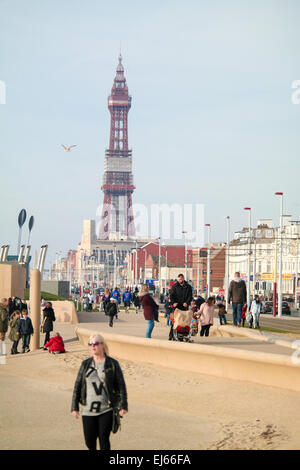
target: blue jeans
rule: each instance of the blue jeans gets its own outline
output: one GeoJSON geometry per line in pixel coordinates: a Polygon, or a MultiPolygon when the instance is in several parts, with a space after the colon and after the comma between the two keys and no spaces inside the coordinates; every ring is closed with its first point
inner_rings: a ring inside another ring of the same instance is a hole
{"type": "Polygon", "coordinates": [[[227,325],[226,316],[225,314],[224,314],[219,314],[219,317],[220,325],[223,325],[223,321],[225,325],[226,323],[227,325]]]}
{"type": "Polygon", "coordinates": [[[154,327],[154,319],[150,319],[152,320],[148,320],[148,323],[146,333],[146,338],[151,338],[151,334],[154,327]]]}
{"type": "Polygon", "coordinates": [[[233,302],[232,303],[233,324],[236,326],[239,324],[241,324],[241,319],[242,313],[243,303],[233,302]]]}
{"type": "Polygon", "coordinates": [[[167,326],[170,326],[170,314],[166,314],[167,322],[166,321],[167,326]]]}

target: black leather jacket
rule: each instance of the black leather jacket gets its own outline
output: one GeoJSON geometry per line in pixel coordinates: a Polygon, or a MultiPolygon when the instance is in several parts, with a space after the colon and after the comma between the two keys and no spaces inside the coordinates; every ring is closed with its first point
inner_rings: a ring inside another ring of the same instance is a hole
{"type": "MultiPolygon", "coordinates": [[[[117,407],[120,409],[128,410],[127,395],[126,387],[122,371],[118,362],[118,361],[108,356],[106,356],[104,367],[105,381],[104,385],[108,396],[109,404],[112,408],[117,407]]],[[[90,366],[93,366],[93,358],[92,357],[83,361],[80,367],[75,383],[73,393],[71,411],[79,411],[79,404],[86,405],[86,383],[85,376],[90,366]]]]}

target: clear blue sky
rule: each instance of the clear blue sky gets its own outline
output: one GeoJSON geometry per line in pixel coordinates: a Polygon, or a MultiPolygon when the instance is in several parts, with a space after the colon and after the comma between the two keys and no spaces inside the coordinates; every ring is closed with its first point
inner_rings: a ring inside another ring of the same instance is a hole
{"type": "MultiPolygon", "coordinates": [[[[300,105],[292,105],[292,81],[300,78],[300,31],[299,24],[300,4],[299,0],[187,0],[119,1],[79,0],[0,0],[0,79],[6,83],[6,105],[0,104],[1,206],[0,244],[11,243],[14,252],[18,238],[17,215],[23,207],[37,220],[32,235],[32,244],[37,247],[44,243],[49,243],[48,261],[55,258],[55,251],[76,247],[80,240],[83,219],[96,217],[97,207],[104,197],[100,189],[103,174],[104,152],[109,140],[109,115],[107,103],[115,72],[121,42],[126,78],[133,101],[129,116],[129,143],[133,150],[134,163],[135,203],[203,203],[205,207],[205,222],[212,224],[212,240],[219,241],[226,238],[225,215],[231,215],[232,232],[247,224],[247,215],[242,207],[252,206],[253,220],[269,217],[278,222],[279,202],[272,193],[282,190],[285,194],[285,213],[292,214],[294,219],[300,219],[299,186],[299,143],[300,105]],[[74,151],[64,154],[60,143],[79,145],[74,151]]],[[[27,222],[22,241],[27,241],[27,222]]]]}

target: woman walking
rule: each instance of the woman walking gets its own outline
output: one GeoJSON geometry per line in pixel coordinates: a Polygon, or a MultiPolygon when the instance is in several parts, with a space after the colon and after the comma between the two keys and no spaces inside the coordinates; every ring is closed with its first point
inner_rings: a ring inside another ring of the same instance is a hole
{"type": "Polygon", "coordinates": [[[219,304],[214,304],[214,299],[213,297],[209,297],[206,302],[201,305],[199,312],[199,316],[201,325],[200,336],[209,336],[209,330],[212,325],[213,325],[214,319],[214,309],[219,308],[219,304]]]}
{"type": "Polygon", "coordinates": [[[102,301],[104,312],[107,316],[107,308],[110,302],[110,300],[111,294],[109,289],[107,288],[106,288],[102,297],[102,301]]]}
{"type": "Polygon", "coordinates": [[[151,338],[151,336],[154,326],[154,321],[158,321],[157,315],[159,306],[156,303],[152,297],[149,292],[149,288],[147,284],[143,284],[140,291],[139,295],[139,299],[143,308],[144,312],[144,316],[145,320],[147,320],[148,323],[146,333],[146,338],[151,338]]]}
{"type": "Polygon", "coordinates": [[[258,295],[255,295],[255,299],[253,300],[251,304],[250,311],[252,315],[253,321],[253,327],[255,328],[259,328],[259,318],[262,308],[262,303],[261,303],[258,295]]]}
{"type": "Polygon", "coordinates": [[[52,309],[52,304],[51,302],[47,302],[44,309],[43,310],[43,315],[42,332],[45,333],[44,350],[47,350],[46,344],[50,339],[50,332],[53,331],[53,322],[56,320],[53,308],[52,309]]]}
{"type": "Polygon", "coordinates": [[[114,414],[116,410],[120,417],[127,413],[128,409],[126,387],[122,371],[118,361],[108,356],[108,349],[103,337],[97,334],[90,337],[88,343],[91,349],[92,357],[85,360],[81,364],[75,384],[73,393],[71,411],[75,418],[79,419],[79,404],[83,405],[81,410],[85,443],[89,450],[97,450],[97,439],[100,439],[100,450],[110,450],[110,436],[114,423],[114,414]]]}

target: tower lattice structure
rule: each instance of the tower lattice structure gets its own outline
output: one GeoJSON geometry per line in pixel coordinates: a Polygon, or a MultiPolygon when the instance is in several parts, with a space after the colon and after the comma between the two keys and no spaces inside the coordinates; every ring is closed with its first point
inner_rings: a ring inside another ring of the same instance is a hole
{"type": "Polygon", "coordinates": [[[116,74],[110,96],[108,98],[108,106],[111,116],[109,148],[105,152],[105,158],[103,182],[101,188],[104,193],[104,200],[100,228],[99,238],[105,240],[112,238],[124,236],[135,237],[135,229],[132,202],[132,194],[135,188],[133,184],[132,163],[132,150],[128,148],[128,115],[131,105],[131,96],[129,95],[122,62],[122,57],[120,53],[116,74]]]}

